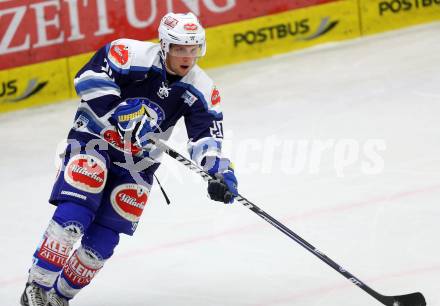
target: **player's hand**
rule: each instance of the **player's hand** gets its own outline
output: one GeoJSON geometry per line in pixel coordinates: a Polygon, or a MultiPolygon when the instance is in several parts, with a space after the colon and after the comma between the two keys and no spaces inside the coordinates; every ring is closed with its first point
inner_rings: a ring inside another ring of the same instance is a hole
{"type": "Polygon", "coordinates": [[[215,201],[219,201],[226,204],[233,203],[234,199],[238,194],[237,188],[238,184],[237,179],[235,175],[232,163],[228,159],[215,157],[210,160],[211,165],[207,168],[207,163],[205,159],[202,163],[202,167],[215,177],[208,182],[208,193],[211,199],[215,201]]]}
{"type": "Polygon", "coordinates": [[[237,180],[233,171],[229,170],[223,173],[219,173],[215,175],[216,179],[211,179],[208,183],[208,193],[211,199],[215,201],[219,201],[228,204],[233,203],[234,199],[238,194],[237,185],[237,180]]]}
{"type": "Polygon", "coordinates": [[[138,99],[131,99],[119,106],[112,115],[110,120],[115,126],[121,138],[124,142],[128,141],[142,148],[148,141],[147,134],[153,132],[153,127],[151,126],[149,118],[143,103],[138,99]]]}

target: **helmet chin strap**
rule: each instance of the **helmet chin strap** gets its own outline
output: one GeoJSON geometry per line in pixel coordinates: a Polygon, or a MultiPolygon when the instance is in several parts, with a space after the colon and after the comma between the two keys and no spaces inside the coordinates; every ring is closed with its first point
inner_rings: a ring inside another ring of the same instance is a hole
{"type": "Polygon", "coordinates": [[[166,59],[165,58],[164,64],[166,71],[172,75],[177,75],[177,73],[176,73],[173,71],[172,71],[170,67],[168,67],[166,59]]]}
{"type": "Polygon", "coordinates": [[[166,52],[162,49],[161,48],[160,54],[161,62],[163,66],[163,67],[166,71],[172,75],[177,75],[169,66],[168,68],[167,61],[167,52],[166,52]]]}

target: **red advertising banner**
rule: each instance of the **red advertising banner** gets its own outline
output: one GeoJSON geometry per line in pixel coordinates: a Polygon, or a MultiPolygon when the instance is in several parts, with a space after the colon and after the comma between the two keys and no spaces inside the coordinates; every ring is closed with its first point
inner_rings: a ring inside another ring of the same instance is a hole
{"type": "Polygon", "coordinates": [[[168,11],[181,12],[191,11],[198,15],[203,25],[208,27],[309,6],[336,1],[334,0],[14,0],[0,3],[0,70],[78,54],[92,51],[112,40],[123,37],[144,40],[154,39],[157,34],[157,27],[162,16],[168,11]]]}

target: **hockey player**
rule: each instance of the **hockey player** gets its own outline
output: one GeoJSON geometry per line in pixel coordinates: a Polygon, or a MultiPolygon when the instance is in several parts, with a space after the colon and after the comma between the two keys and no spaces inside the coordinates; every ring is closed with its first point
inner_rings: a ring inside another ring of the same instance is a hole
{"type": "Polygon", "coordinates": [[[21,297],[21,306],[65,306],[84,287],[88,284],[111,256],[118,242],[120,233],[133,235],[149,196],[154,174],[159,165],[161,153],[150,139],[168,139],[177,121],[183,116],[189,138],[188,147],[191,158],[216,178],[208,182],[208,193],[213,200],[231,204],[237,194],[237,182],[231,162],[220,154],[223,135],[222,114],[219,108],[220,96],[211,79],[196,65],[197,59],[206,53],[205,31],[192,13],[184,14],[167,13],[162,19],[159,26],[159,44],[126,39],[116,40],[101,48],[78,73],[74,81],[76,90],[81,99],[73,127],[69,132],[67,148],[61,157],[60,166],[49,202],[57,206],[42,239],[35,252],[24,292],[21,297]],[[73,250],[75,244],[82,237],[78,249],[73,250]]]}

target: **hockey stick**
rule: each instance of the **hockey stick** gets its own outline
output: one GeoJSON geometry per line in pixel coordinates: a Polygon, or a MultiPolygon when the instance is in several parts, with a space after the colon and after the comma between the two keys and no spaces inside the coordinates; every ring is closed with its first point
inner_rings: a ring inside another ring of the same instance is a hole
{"type": "MultiPolygon", "coordinates": [[[[346,278],[380,302],[385,305],[390,306],[425,306],[426,302],[424,296],[418,292],[404,295],[392,296],[387,296],[380,294],[369,287],[339,265],[316,248],[271,216],[254,204],[239,194],[236,198],[237,201],[255,213],[260,217],[298,243],[346,278]]],[[[190,160],[179,153],[170,147],[163,141],[159,139],[157,140],[152,140],[155,145],[186,167],[202,176],[204,180],[208,181],[213,178],[210,174],[205,171],[190,160]]]]}
{"type": "MultiPolygon", "coordinates": [[[[424,296],[419,292],[404,295],[392,296],[387,296],[380,294],[369,287],[349,272],[347,271],[319,250],[288,228],[254,204],[239,194],[236,198],[236,200],[276,228],[295,241],[346,278],[370,295],[383,304],[389,306],[426,306],[426,302],[424,296]]],[[[179,153],[167,145],[163,140],[154,138],[149,138],[151,142],[161,150],[191,170],[199,174],[204,180],[208,181],[214,178],[209,174],[190,160],[179,153]]],[[[102,136],[93,132],[87,130],[83,130],[80,132],[84,132],[107,141],[102,136]]],[[[108,143],[117,150],[128,153],[111,143],[108,143]]]]}

